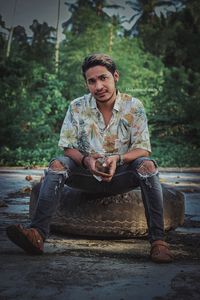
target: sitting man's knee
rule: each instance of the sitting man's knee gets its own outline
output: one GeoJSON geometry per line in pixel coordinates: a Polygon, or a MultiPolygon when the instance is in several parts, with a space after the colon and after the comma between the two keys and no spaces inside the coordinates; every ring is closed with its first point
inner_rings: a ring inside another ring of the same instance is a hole
{"type": "Polygon", "coordinates": [[[157,171],[157,167],[154,161],[150,160],[144,160],[140,165],[138,169],[137,170],[138,174],[142,176],[151,176],[157,174],[158,170],[157,171]]]}
{"type": "Polygon", "coordinates": [[[58,160],[53,160],[50,164],[49,168],[54,171],[61,171],[65,170],[65,169],[62,163],[58,160]]]}

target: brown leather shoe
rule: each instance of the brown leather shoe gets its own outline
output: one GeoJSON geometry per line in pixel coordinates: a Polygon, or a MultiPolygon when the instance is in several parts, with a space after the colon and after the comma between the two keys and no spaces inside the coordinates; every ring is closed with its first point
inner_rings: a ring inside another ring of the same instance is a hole
{"type": "Polygon", "coordinates": [[[7,235],[11,241],[15,243],[16,245],[20,247],[26,252],[30,254],[42,254],[43,252],[44,244],[42,236],[39,233],[35,228],[26,229],[21,225],[11,225],[6,229],[7,235]]]}
{"type": "Polygon", "coordinates": [[[169,249],[169,245],[165,242],[161,240],[156,240],[158,241],[154,241],[151,246],[151,250],[150,254],[151,260],[157,263],[168,263],[173,261],[173,256],[169,249]]]}

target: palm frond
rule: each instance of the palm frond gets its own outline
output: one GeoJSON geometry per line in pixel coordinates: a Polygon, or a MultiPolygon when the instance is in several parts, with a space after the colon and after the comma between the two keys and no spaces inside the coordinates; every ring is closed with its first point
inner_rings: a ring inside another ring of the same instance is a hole
{"type": "Polygon", "coordinates": [[[135,14],[127,21],[130,23],[138,16],[142,14],[141,12],[135,14]]]}

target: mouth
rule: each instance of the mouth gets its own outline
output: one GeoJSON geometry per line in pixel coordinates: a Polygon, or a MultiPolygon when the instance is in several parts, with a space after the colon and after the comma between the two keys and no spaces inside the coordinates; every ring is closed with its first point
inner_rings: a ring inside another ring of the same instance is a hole
{"type": "Polygon", "coordinates": [[[96,96],[100,97],[104,97],[106,93],[107,92],[99,92],[101,93],[96,93],[96,96]]]}

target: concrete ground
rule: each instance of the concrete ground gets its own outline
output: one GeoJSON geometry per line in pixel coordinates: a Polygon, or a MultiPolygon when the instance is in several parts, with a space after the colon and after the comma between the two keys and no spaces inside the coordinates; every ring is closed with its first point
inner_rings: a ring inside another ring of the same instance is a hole
{"type": "Polygon", "coordinates": [[[25,176],[30,175],[36,180],[40,174],[41,170],[0,169],[0,275],[0,300],[15,299],[25,300],[34,299],[94,300],[103,299],[107,300],[152,299],[156,300],[189,299],[200,300],[200,186],[200,173],[195,170],[173,170],[169,172],[161,171],[161,180],[164,184],[175,187],[185,193],[185,222],[183,226],[173,231],[166,233],[166,241],[170,243],[175,259],[174,263],[159,265],[149,261],[149,251],[150,247],[146,237],[134,239],[112,240],[89,239],[79,236],[65,236],[53,233],[45,244],[45,253],[41,256],[31,256],[26,254],[7,239],[4,229],[9,225],[15,223],[21,223],[25,225],[29,223],[28,209],[30,188],[30,183],[25,180],[25,176]]]}

